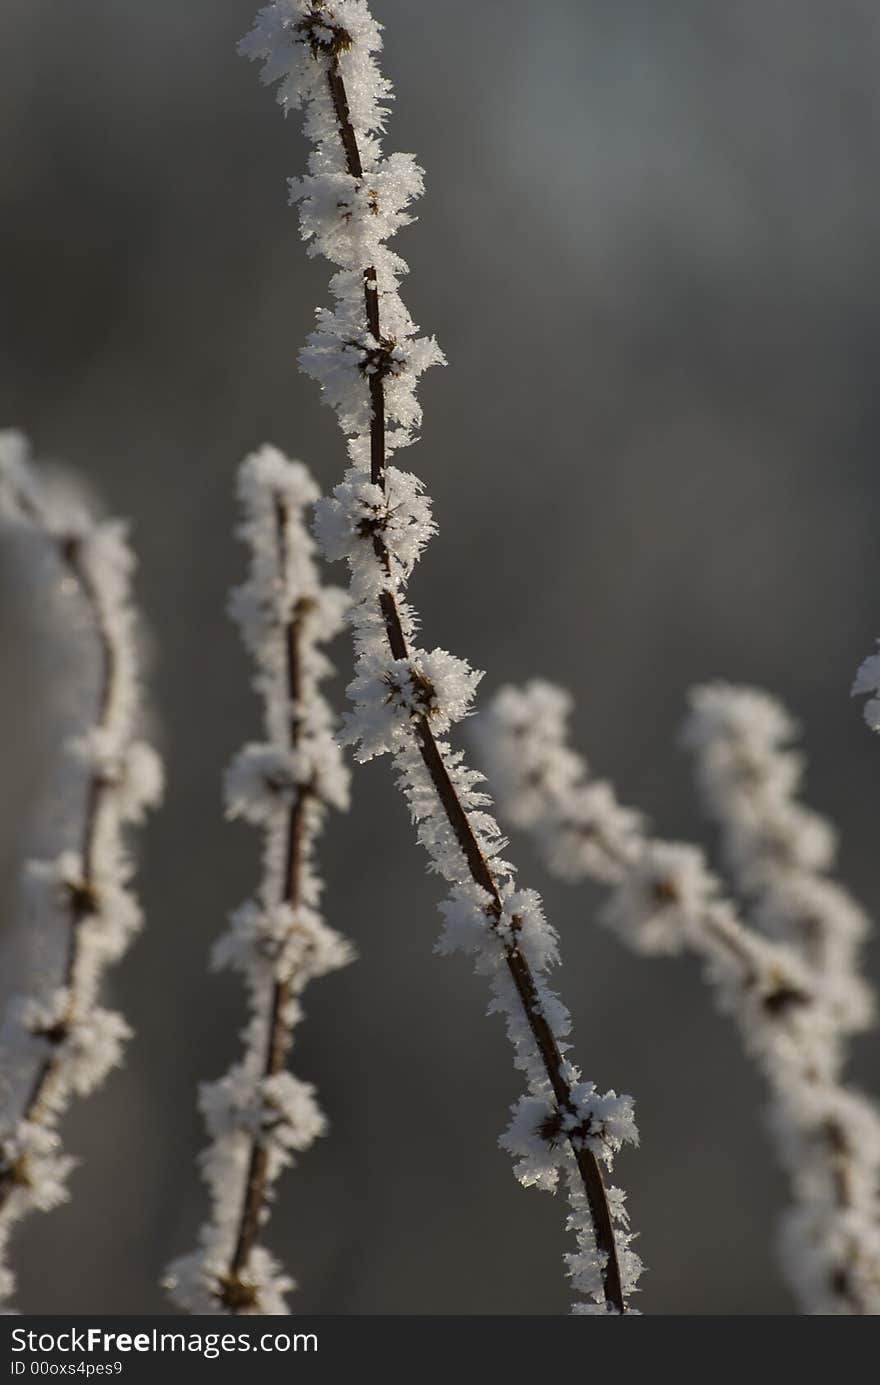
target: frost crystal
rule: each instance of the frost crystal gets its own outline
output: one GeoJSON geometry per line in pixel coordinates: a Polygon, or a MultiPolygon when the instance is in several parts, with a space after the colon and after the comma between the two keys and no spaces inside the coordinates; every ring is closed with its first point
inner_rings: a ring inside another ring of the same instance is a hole
{"type": "MultiPolygon", "coordinates": [[[[363,0],[277,0],[262,10],[241,51],[263,63],[263,80],[277,83],[283,108],[303,108],[306,132],[313,145],[307,177],[290,184],[309,254],[322,254],[338,268],[330,283],[334,306],[320,311],[299,363],[317,380],[347,439],[352,466],[331,497],[318,505],[314,529],[328,559],[347,559],[351,573],[349,618],[354,636],[357,663],[343,735],[361,761],[389,753],[431,868],[450,885],[439,951],[465,950],[491,984],[490,1010],[502,1014],[531,1101],[558,1120],[561,1137],[520,1151],[521,1132],[506,1137],[523,1181],[550,1188],[564,1172],[577,1246],[568,1266],[576,1291],[603,1312],[623,1312],[638,1275],[638,1261],[630,1249],[622,1195],[604,1186],[602,1172],[623,1139],[635,1140],[635,1126],[616,1104],[630,1099],[587,1095],[578,1070],[566,1054],[570,1017],[545,980],[557,957],[557,942],[534,892],[514,889],[511,869],[500,858],[504,843],[480,780],[444,738],[469,713],[480,674],[446,650],[417,647],[417,621],[406,600],[406,582],[435,525],[420,481],[388,464],[391,453],[412,441],[422,415],[414,390],[423,371],[444,359],[432,338],[420,337],[397,292],[406,264],[387,247],[387,239],[410,220],[410,207],[422,190],[422,173],[410,155],[384,155],[380,144],[391,90],[375,64],[381,35],[363,0]]],[[[261,772],[254,755],[235,777],[230,807],[253,816],[261,772]]]]}
{"type": "Polygon", "coordinates": [[[333,715],[319,685],[332,670],[320,646],[340,629],[345,594],[320,585],[304,514],[319,494],[306,468],[267,446],[244,461],[239,471],[238,492],[245,517],[240,532],[252,555],[248,581],[231,595],[230,607],[256,666],[255,686],[263,701],[266,742],[246,745],[234,759],[225,776],[227,814],[260,825],[264,835],[263,873],[258,896],[235,911],[212,953],[215,966],[236,968],[245,978],[251,1008],[244,1055],[219,1081],[201,1086],[200,1105],[212,1142],[201,1156],[202,1173],[211,1195],[211,1211],[196,1251],[173,1262],[164,1282],[177,1306],[196,1314],[286,1314],[286,1294],[296,1286],[257,1241],[280,1173],[324,1131],[326,1123],[310,1086],[297,1080],[284,1066],[301,1011],[297,1000],[308,982],[350,962],[352,947],[323,921],[318,909],[321,888],[313,853],[329,807],[347,808],[349,776],[334,736],[333,715]]]}
{"type": "MultiPolygon", "coordinates": [[[[602,917],[629,945],[646,955],[690,949],[702,958],[720,1007],[735,1018],[745,1047],[763,1070],[773,1096],[771,1127],[792,1184],[795,1202],[784,1227],[784,1264],[808,1312],[880,1313],[880,1120],[872,1106],[841,1084],[842,1035],[863,1025],[870,1006],[856,967],[856,948],[866,926],[858,906],[820,873],[832,859],[833,835],[825,823],[793,800],[803,767],[789,746],[794,724],[776,700],[754,690],[715,685],[695,691],[684,739],[697,752],[700,781],[708,806],[723,826],[725,855],[736,882],[751,901],[758,929],[745,926],[696,847],[648,838],[637,814],[619,806],[609,785],[592,779],[586,761],[567,745],[571,698],[542,681],[518,689],[505,687],[477,723],[477,735],[491,774],[502,787],[501,807],[513,823],[533,834],[552,872],[571,881],[593,878],[610,888],[602,917]]],[[[552,1161],[539,1159],[532,1112],[519,1109],[506,1139],[529,1179],[548,1187],[556,1181],[552,1161]]]]}
{"type": "Polygon", "coordinates": [[[863,714],[867,725],[873,731],[880,731],[880,653],[875,653],[864,660],[857,672],[852,689],[852,696],[868,696],[869,700],[864,705],[863,714]]]}
{"type": "MultiPolygon", "coordinates": [[[[76,708],[80,729],[65,744],[65,770],[78,793],[80,821],[68,824],[77,837],[77,849],[64,849],[53,859],[26,862],[22,883],[29,926],[64,938],[62,955],[52,961],[38,995],[13,997],[3,1022],[2,1040],[6,1061],[17,1080],[8,1083],[0,1116],[0,1246],[5,1254],[11,1227],[32,1209],[49,1210],[67,1197],[66,1180],[74,1161],[62,1152],[58,1128],[73,1096],[86,1096],[119,1064],[130,1029],[122,1016],[97,1004],[106,967],[119,958],[141,925],[140,909],[130,887],[132,869],[124,839],[126,825],[139,823],[162,796],[162,765],[152,747],[134,738],[142,715],[135,618],[129,595],[134,562],[123,523],[95,519],[75,486],[47,483],[30,468],[26,441],[16,433],[0,433],[0,517],[5,527],[15,527],[49,560],[58,596],[56,641],[62,641],[61,622],[87,625],[85,648],[96,649],[95,686],[76,708]]],[[[2,1296],[12,1294],[14,1276],[0,1263],[2,1296]]]]}
{"type": "Polygon", "coordinates": [[[791,943],[805,960],[841,1034],[866,1029],[873,1017],[873,999],[859,972],[859,946],[867,931],[867,920],[855,901],[823,874],[833,864],[836,844],[832,826],[795,799],[803,774],[803,757],[790,747],[797,727],[779,702],[759,690],[718,683],[696,688],[691,695],[691,713],[684,728],[683,741],[694,752],[699,785],[709,812],[721,827],[723,855],[734,882],[750,903],[752,915],[763,932],[791,943]]]}

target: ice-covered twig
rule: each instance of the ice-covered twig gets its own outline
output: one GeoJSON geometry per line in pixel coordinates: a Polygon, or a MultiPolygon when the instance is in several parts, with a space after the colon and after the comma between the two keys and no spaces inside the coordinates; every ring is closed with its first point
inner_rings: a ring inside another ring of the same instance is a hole
{"type": "Polygon", "coordinates": [[[798,727],[779,701],[761,690],[715,682],[692,690],[690,697],[691,710],[684,727],[683,742],[694,754],[699,785],[708,813],[719,823],[724,861],[733,882],[749,904],[749,918],[763,933],[788,942],[802,955],[842,1037],[868,1027],[874,1018],[873,997],[859,969],[859,947],[869,927],[864,913],[848,893],[827,876],[836,854],[836,834],[828,822],[796,800],[804,769],[803,756],[791,746],[798,727]]]}
{"type": "Polygon", "coordinates": [[[346,964],[353,955],[349,944],[323,921],[319,911],[321,885],[313,854],[329,808],[347,808],[349,777],[334,735],[333,716],[319,684],[332,670],[320,647],[342,629],[347,597],[340,589],[320,585],[314,561],[314,543],[303,520],[319,493],[306,468],[267,446],[241,464],[238,488],[245,519],[240,531],[252,554],[248,581],[232,593],[230,608],[256,667],[255,686],[263,702],[266,741],[245,746],[230,765],[225,781],[227,813],[258,825],[264,833],[263,871],[258,897],[236,911],[214,950],[214,965],[235,967],[246,979],[250,1010],[243,1056],[221,1080],[201,1088],[200,1103],[212,1141],[200,1160],[211,1195],[211,1215],[201,1232],[199,1249],[169,1266],[166,1283],[178,1305],[193,1313],[269,1314],[287,1312],[285,1294],[295,1286],[259,1241],[278,1176],[326,1127],[311,1087],[295,1078],[286,1068],[294,1027],[301,1017],[299,998],[309,981],[346,964]]]}
{"type": "Polygon", "coordinates": [[[291,184],[309,253],[324,255],[339,268],[330,283],[336,306],[321,312],[300,362],[317,381],[348,439],[353,468],[318,513],[318,534],[328,558],[346,558],[351,568],[351,618],[358,661],[345,733],[361,761],[389,751],[432,867],[451,885],[440,951],[470,951],[493,985],[492,1009],[503,1013],[528,1090],[504,1139],[523,1182],[554,1189],[562,1172],[568,1186],[577,1251],[567,1259],[572,1280],[583,1300],[575,1311],[623,1313],[641,1267],[630,1246],[622,1193],[606,1188],[603,1172],[622,1142],[636,1140],[630,1098],[598,1094],[567,1056],[570,1017],[546,983],[545,970],[557,959],[556,938],[533,891],[515,889],[511,869],[498,856],[504,845],[476,776],[444,737],[467,714],[480,675],[446,651],[419,648],[414,615],[405,599],[406,581],[434,525],[419,480],[387,464],[390,453],[412,441],[421,416],[414,389],[422,371],[443,359],[433,339],[419,337],[397,291],[406,265],[384,242],[409,219],[409,205],[422,191],[422,173],[410,154],[383,155],[380,144],[390,87],[377,69],[380,30],[363,0],[278,0],[261,11],[242,51],[262,61],[264,81],[281,83],[279,98],[285,109],[304,107],[306,131],[314,146],[307,177],[291,184]]]}
{"type": "MultiPolygon", "coordinates": [[[[11,1226],[32,1209],[47,1210],[67,1198],[66,1179],[74,1161],[62,1151],[57,1128],[72,1096],[90,1093],[118,1063],[130,1029],[122,1016],[97,1004],[104,972],[123,953],[142,921],[130,884],[132,868],[124,843],[125,825],[139,823],[162,796],[162,765],[152,748],[135,738],[141,713],[135,618],[129,593],[134,562],[122,522],[96,519],[68,487],[57,489],[44,483],[29,465],[26,442],[17,433],[0,434],[0,519],[30,532],[34,543],[51,552],[69,617],[84,614],[94,639],[96,707],[83,707],[81,732],[64,746],[68,766],[83,788],[77,849],[63,851],[55,860],[28,862],[26,882],[32,920],[49,917],[66,926],[64,953],[57,960],[57,975],[44,993],[12,1000],[2,1029],[4,1054],[14,1070],[27,1073],[23,1083],[11,1080],[0,1124],[0,1240],[5,1248],[11,1226]]],[[[4,1266],[0,1286],[4,1298],[12,1291],[13,1279],[4,1266]]]]}
{"type": "Polygon", "coordinates": [[[839,987],[829,987],[798,944],[770,939],[743,924],[696,847],[649,838],[640,815],[620,805],[609,783],[592,778],[586,761],[567,744],[571,697],[551,684],[535,681],[521,689],[503,688],[477,725],[486,764],[498,788],[500,807],[510,823],[533,834],[551,871],[572,882],[592,878],[611,889],[601,916],[634,950],[647,955],[690,949],[702,957],[721,1006],[735,1017],[745,1046],[763,1070],[773,1096],[771,1122],[779,1152],[792,1180],[795,1201],[783,1231],[786,1270],[807,1311],[818,1313],[880,1313],[880,1121],[870,1102],[841,1085],[839,987]]]}
{"type": "MultiPolygon", "coordinates": [[[[804,758],[792,745],[798,727],[781,702],[761,690],[718,682],[695,688],[690,695],[691,710],[684,727],[683,743],[694,753],[699,787],[708,812],[719,823],[723,856],[733,882],[749,904],[749,917],[761,931],[790,943],[809,968],[817,1004],[824,1009],[829,1085],[839,1084],[845,1058],[845,1037],[868,1027],[874,1018],[874,997],[859,968],[860,946],[868,930],[868,920],[855,900],[827,875],[836,855],[836,835],[829,822],[796,800],[804,772],[804,758]]],[[[876,1137],[868,1120],[856,1139],[847,1121],[853,1108],[844,1095],[842,1108],[837,1102],[817,1139],[796,1146],[777,1119],[776,1125],[794,1177],[804,1186],[806,1199],[822,1187],[822,1169],[833,1168],[842,1235],[845,1211],[852,1201],[852,1188],[859,1182],[857,1143],[863,1141],[876,1162],[876,1137]]],[[[788,1223],[787,1236],[795,1242],[788,1259],[794,1277],[810,1264],[810,1257],[799,1257],[797,1240],[804,1218],[796,1215],[788,1223]]],[[[807,1302],[822,1302],[810,1278],[804,1285],[807,1302]]],[[[873,1235],[880,1234],[875,1201],[873,1235]]]]}

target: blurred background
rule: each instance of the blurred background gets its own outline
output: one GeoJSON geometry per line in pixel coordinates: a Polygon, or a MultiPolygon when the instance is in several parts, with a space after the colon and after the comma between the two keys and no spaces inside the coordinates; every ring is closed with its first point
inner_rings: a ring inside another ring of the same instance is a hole
{"type": "MultiPolygon", "coordinates": [[[[880,347],[880,13],[872,0],[686,0],[374,1],[397,94],[387,148],[416,151],[429,176],[419,222],[396,241],[411,266],[406,302],[450,358],[423,383],[424,439],[404,460],[424,476],[441,526],[413,585],[427,638],[489,670],[483,691],[539,673],[576,690],[578,743],[664,836],[705,837],[677,734],[688,685],[713,675],[759,683],[782,695],[803,723],[810,759],[809,800],[842,828],[842,875],[868,908],[879,911],[880,748],[847,695],[853,672],[880,630],[877,358],[880,347]]],[[[24,1223],[14,1245],[24,1312],[165,1312],[158,1277],[170,1257],[190,1248],[207,1203],[193,1160],[204,1141],[194,1090],[232,1060],[244,1006],[237,979],[207,973],[208,946],[256,878],[257,834],[222,820],[218,777],[228,757],[259,725],[247,663],[225,614],[225,592],[244,572],[232,493],[235,463],[267,439],[306,459],[329,488],[345,466],[342,436],[294,357],[326,292],[327,266],[305,258],[284,181],[304,167],[302,136],[234,51],[256,0],[4,1],[0,16],[0,425],[27,429],[40,454],[67,458],[134,524],[141,601],[155,637],[153,687],[169,774],[168,802],[145,836],[140,884],[149,926],[118,971],[114,997],[137,1031],[125,1068],[71,1114],[65,1133],[81,1161],[68,1207],[24,1223]]],[[[322,845],[329,921],[357,940],[359,963],[311,988],[293,1062],[316,1085],[333,1129],[284,1180],[268,1240],[300,1282],[297,1313],[567,1313],[562,1204],[520,1189],[496,1140],[519,1088],[499,1021],[485,1019],[486,989],[463,962],[434,959],[437,896],[384,761],[357,771],[353,809],[322,845]]],[[[786,1192],[762,1125],[763,1088],[689,962],[638,961],[594,925],[596,895],[547,880],[526,843],[514,843],[522,881],[541,887],[564,944],[560,987],[575,1016],[576,1051],[588,1077],[635,1094],[643,1145],[617,1162],[647,1266],[641,1310],[669,1314],[781,1314],[793,1309],[776,1267],[772,1231],[786,1192]]],[[[41,597],[6,556],[0,605],[4,990],[16,990],[16,859],[54,761],[27,612],[41,597]]],[[[880,1093],[877,1035],[856,1044],[853,1078],[880,1093]]]]}

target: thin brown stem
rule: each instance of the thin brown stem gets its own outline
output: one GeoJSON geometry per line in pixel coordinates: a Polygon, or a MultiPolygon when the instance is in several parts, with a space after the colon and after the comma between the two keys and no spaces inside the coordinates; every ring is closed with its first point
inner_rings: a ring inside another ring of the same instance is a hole
{"type": "MultiPolygon", "coordinates": [[[[413,732],[422,761],[458,843],[472,879],[489,897],[487,916],[490,927],[496,928],[504,907],[500,889],[452,781],[445,759],[426,716],[413,718],[413,732]]],[[[567,1114],[576,1114],[576,1106],[558,1043],[542,1011],[537,985],[529,964],[516,943],[504,940],[505,959],[559,1110],[567,1114]]],[[[603,1283],[607,1308],[623,1314],[625,1305],[613,1222],[600,1163],[574,1130],[568,1137],[591,1213],[597,1247],[604,1258],[603,1283]]],[[[336,52],[327,58],[327,80],[349,173],[358,180],[363,177],[362,163],[336,52]]],[[[369,376],[371,408],[370,444],[372,481],[384,490],[386,457],[384,385],[380,371],[369,376]]],[[[408,657],[408,646],[395,591],[386,589],[379,600],[389,646],[395,659],[408,657]]],[[[364,271],[366,328],[377,341],[381,341],[380,302],[375,273],[372,267],[364,271]]],[[[381,535],[373,536],[375,557],[385,572],[392,575],[392,560],[381,535]]]]}
{"type": "MultiPolygon", "coordinates": [[[[826,1147],[836,1203],[844,1215],[852,1208],[854,1200],[853,1187],[852,1153],[847,1132],[843,1126],[832,1117],[825,1122],[820,1133],[826,1147]]],[[[859,1242],[847,1230],[847,1239],[852,1259],[852,1265],[843,1261],[831,1272],[831,1291],[849,1304],[853,1315],[871,1315],[875,1311],[871,1303],[866,1301],[858,1274],[851,1272],[859,1267],[859,1242]]]]}
{"type": "MultiPolygon", "coordinates": [[[[233,1314],[253,1305],[255,1292],[241,1278],[257,1242],[267,1200],[269,1151],[266,1142],[255,1135],[252,1140],[237,1233],[228,1271],[220,1281],[221,1301],[233,1314]]],[[[312,791],[308,786],[301,786],[290,806],[286,828],[286,859],[281,891],[281,902],[296,906],[300,897],[303,864],[307,847],[306,826],[307,810],[312,791]]],[[[289,708],[289,747],[295,751],[299,742],[300,726],[299,707],[302,689],[301,637],[306,612],[304,602],[299,602],[285,623],[283,633],[286,663],[287,696],[289,708]]],[[[291,997],[293,978],[289,975],[274,981],[263,1069],[263,1078],[274,1077],[284,1069],[291,1042],[291,1033],[286,1014],[291,997]]],[[[283,502],[276,498],[275,514],[279,573],[284,574],[288,560],[287,517],[283,502]]]]}

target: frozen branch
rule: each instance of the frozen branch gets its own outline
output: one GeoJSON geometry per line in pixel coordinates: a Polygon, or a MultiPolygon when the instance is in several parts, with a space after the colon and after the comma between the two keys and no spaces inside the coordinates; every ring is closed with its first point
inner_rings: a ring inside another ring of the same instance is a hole
{"type": "Polygon", "coordinates": [[[264,706],[265,743],[246,745],[230,765],[226,778],[227,814],[259,825],[264,835],[263,872],[257,899],[242,905],[214,949],[214,965],[235,967],[245,977],[250,1009],[243,1056],[220,1081],[202,1086],[200,1103],[212,1141],[200,1160],[211,1195],[211,1216],[201,1232],[199,1250],[172,1263],[165,1282],[178,1305],[192,1313],[269,1314],[287,1312],[285,1296],[295,1285],[259,1241],[278,1176],[326,1127],[311,1087],[295,1078],[286,1068],[294,1028],[301,1017],[299,998],[309,981],[346,964],[353,954],[347,942],[325,924],[318,910],[322,885],[313,859],[328,809],[348,807],[348,773],[335,740],[332,714],[319,685],[332,669],[320,647],[342,628],[346,599],[342,590],[320,586],[304,516],[319,494],[306,468],[267,446],[241,464],[238,491],[245,517],[240,532],[251,552],[248,582],[233,592],[230,607],[256,668],[255,685],[264,706]]]}
{"type": "MultiPolygon", "coordinates": [[[[3,1045],[10,1068],[28,1073],[23,1085],[11,1082],[0,1119],[0,1243],[5,1248],[11,1227],[32,1209],[47,1210],[67,1199],[66,1180],[74,1161],[62,1151],[58,1126],[73,1096],[89,1094],[121,1060],[122,1046],[131,1033],[123,1016],[98,1004],[105,969],[120,957],[141,925],[141,914],[130,884],[133,869],[124,844],[125,826],[138,823],[162,796],[162,767],[153,749],[135,737],[141,713],[135,618],[129,591],[134,563],[122,522],[96,520],[81,500],[43,484],[30,467],[25,442],[18,434],[0,434],[0,519],[27,531],[38,546],[51,552],[67,620],[85,617],[92,634],[97,663],[95,708],[82,707],[82,730],[63,747],[68,766],[83,786],[78,849],[65,851],[52,860],[29,862],[24,873],[32,924],[51,919],[64,925],[66,937],[54,982],[39,994],[16,997],[9,1005],[3,1029],[3,1045]]],[[[0,1276],[0,1294],[8,1297],[15,1283],[5,1265],[0,1276]]]]}
{"type": "Polygon", "coordinates": [[[318,381],[348,440],[353,465],[331,499],[319,506],[316,530],[328,558],[346,558],[351,570],[351,615],[357,661],[345,734],[360,761],[389,752],[431,865],[449,884],[439,951],[465,950],[490,979],[493,1011],[502,1012],[527,1088],[503,1142],[515,1157],[521,1182],[553,1189],[564,1176],[578,1249],[566,1259],[582,1313],[623,1313],[641,1267],[630,1246],[622,1192],[605,1186],[604,1171],[623,1142],[636,1140],[631,1101],[587,1084],[567,1053],[570,1018],[545,978],[557,957],[556,938],[533,891],[515,889],[511,868],[499,858],[504,844],[479,780],[445,736],[468,712],[480,675],[447,651],[421,649],[416,640],[417,622],[404,594],[412,568],[434,527],[419,480],[388,464],[389,454],[411,442],[422,417],[414,390],[422,371],[443,359],[434,339],[420,337],[397,291],[406,265],[384,242],[409,219],[409,206],[422,190],[422,174],[411,155],[383,155],[380,143],[390,89],[376,65],[380,31],[363,0],[277,0],[262,10],[241,51],[262,61],[265,82],[280,81],[279,98],[285,110],[304,107],[306,132],[314,147],[307,177],[291,184],[309,254],[322,254],[338,267],[330,286],[336,305],[318,313],[317,327],[301,355],[301,366],[318,381]]]}
{"type": "MultiPolygon", "coordinates": [[[[786,920],[786,941],[772,940],[742,923],[696,847],[651,839],[640,815],[619,804],[609,783],[592,778],[586,761],[568,746],[569,695],[539,680],[519,689],[503,688],[479,723],[480,742],[506,818],[533,835],[551,871],[570,882],[593,879],[611,890],[601,916],[630,946],[645,956],[689,949],[702,958],[721,1007],[734,1016],[746,1049],[761,1067],[772,1093],[771,1123],[780,1156],[791,1178],[795,1201],[783,1231],[786,1270],[807,1312],[872,1314],[880,1312],[880,1119],[870,1103],[841,1084],[841,985],[818,969],[811,951],[801,945],[810,932],[793,918],[774,855],[771,875],[756,817],[736,838],[736,865],[764,892],[766,922],[786,920]]],[[[762,778],[786,789],[788,836],[796,840],[786,858],[786,872],[796,859],[815,868],[818,859],[808,844],[818,833],[816,821],[790,802],[794,765],[763,767],[762,778]]],[[[846,928],[838,923],[844,906],[827,881],[810,879],[814,897],[836,902],[822,914],[821,930],[829,934],[840,926],[848,941],[859,931],[848,920],[859,912],[848,902],[846,928]]],[[[710,756],[706,722],[688,732],[712,764],[709,788],[719,795],[723,754],[710,756]]],[[[821,956],[846,958],[847,985],[852,983],[850,949],[828,939],[821,956]]],[[[717,718],[719,707],[704,697],[702,712],[717,718]]]]}
{"type": "Polygon", "coordinates": [[[803,956],[842,1036],[868,1028],[874,1017],[873,998],[859,969],[859,948],[869,927],[864,913],[848,893],[827,876],[836,854],[836,834],[828,822],[796,800],[804,769],[803,756],[791,747],[797,727],[781,703],[760,690],[717,683],[694,689],[682,740],[694,754],[699,786],[708,812],[720,827],[723,858],[735,886],[749,903],[749,917],[762,932],[790,943],[803,956]]]}

